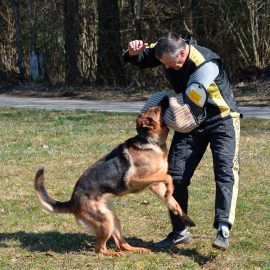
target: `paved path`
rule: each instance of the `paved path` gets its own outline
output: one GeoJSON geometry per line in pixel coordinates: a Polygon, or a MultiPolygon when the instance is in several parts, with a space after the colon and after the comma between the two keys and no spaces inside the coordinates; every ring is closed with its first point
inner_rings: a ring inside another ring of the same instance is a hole
{"type": "MultiPolygon", "coordinates": [[[[75,100],[60,98],[38,98],[24,97],[10,96],[2,94],[0,97],[0,107],[26,108],[54,109],[57,110],[72,110],[79,109],[91,111],[116,112],[133,112],[137,113],[140,109],[143,106],[144,102],[125,102],[103,101],[97,101],[75,100]]],[[[240,111],[243,113],[244,117],[254,117],[259,118],[270,119],[270,107],[239,107],[240,111]]]]}

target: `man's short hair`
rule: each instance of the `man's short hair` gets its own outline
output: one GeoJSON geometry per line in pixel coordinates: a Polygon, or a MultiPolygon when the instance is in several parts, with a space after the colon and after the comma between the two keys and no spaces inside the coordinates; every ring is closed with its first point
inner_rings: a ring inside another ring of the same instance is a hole
{"type": "Polygon", "coordinates": [[[170,56],[173,57],[177,57],[179,53],[182,48],[185,48],[186,44],[186,42],[182,39],[180,35],[176,34],[177,33],[170,32],[165,36],[161,37],[158,41],[155,47],[155,56],[159,59],[161,59],[164,53],[166,53],[170,56]]]}

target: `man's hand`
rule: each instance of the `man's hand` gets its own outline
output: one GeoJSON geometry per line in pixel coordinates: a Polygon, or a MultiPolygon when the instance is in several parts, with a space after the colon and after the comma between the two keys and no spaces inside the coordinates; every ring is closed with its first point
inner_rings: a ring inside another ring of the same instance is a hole
{"type": "Polygon", "coordinates": [[[139,54],[143,52],[144,50],[148,45],[148,43],[145,43],[141,40],[135,40],[128,43],[128,51],[130,56],[134,56],[139,54]]]}

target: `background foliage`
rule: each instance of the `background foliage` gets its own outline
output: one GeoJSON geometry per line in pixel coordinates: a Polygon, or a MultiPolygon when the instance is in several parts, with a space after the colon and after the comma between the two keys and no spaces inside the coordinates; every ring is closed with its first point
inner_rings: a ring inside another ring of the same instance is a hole
{"type": "Polygon", "coordinates": [[[31,52],[42,55],[45,63],[46,73],[41,80],[48,80],[53,83],[83,84],[145,86],[164,86],[166,82],[161,68],[157,68],[154,72],[144,71],[143,73],[122,62],[121,56],[130,40],[141,39],[149,43],[155,42],[162,34],[171,31],[179,33],[184,37],[188,34],[193,34],[199,44],[208,47],[216,52],[223,58],[227,72],[234,81],[241,80],[242,74],[251,69],[253,73],[259,73],[269,66],[270,52],[270,0],[221,0],[217,1],[203,0],[176,0],[172,1],[162,0],[109,0],[34,0],[1,0],[0,5],[0,80],[11,78],[20,73],[20,80],[31,79],[31,73],[29,56],[31,52]]]}

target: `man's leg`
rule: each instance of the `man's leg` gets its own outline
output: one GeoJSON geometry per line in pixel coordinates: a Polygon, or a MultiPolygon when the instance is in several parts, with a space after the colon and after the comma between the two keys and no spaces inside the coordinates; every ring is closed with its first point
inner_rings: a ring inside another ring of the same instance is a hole
{"type": "Polygon", "coordinates": [[[228,236],[229,238],[229,230],[233,225],[235,218],[235,210],[238,193],[239,177],[239,148],[240,126],[239,118],[231,118],[221,121],[220,125],[211,131],[210,140],[210,146],[212,151],[216,186],[215,218],[214,227],[218,230],[217,237],[212,246],[222,249],[227,249],[229,245],[228,236]]]}
{"type": "MultiPolygon", "coordinates": [[[[187,213],[188,209],[188,187],[190,184],[190,180],[204,153],[208,144],[208,138],[203,135],[203,130],[196,130],[190,133],[184,134],[175,132],[170,149],[169,154],[168,160],[169,164],[168,173],[173,177],[174,185],[174,191],[173,196],[180,205],[183,210],[187,213]]],[[[177,216],[170,212],[170,216],[173,230],[167,237],[167,238],[155,244],[160,248],[168,248],[175,244],[189,242],[191,239],[190,233],[187,234],[187,229],[185,225],[177,216]]]]}

